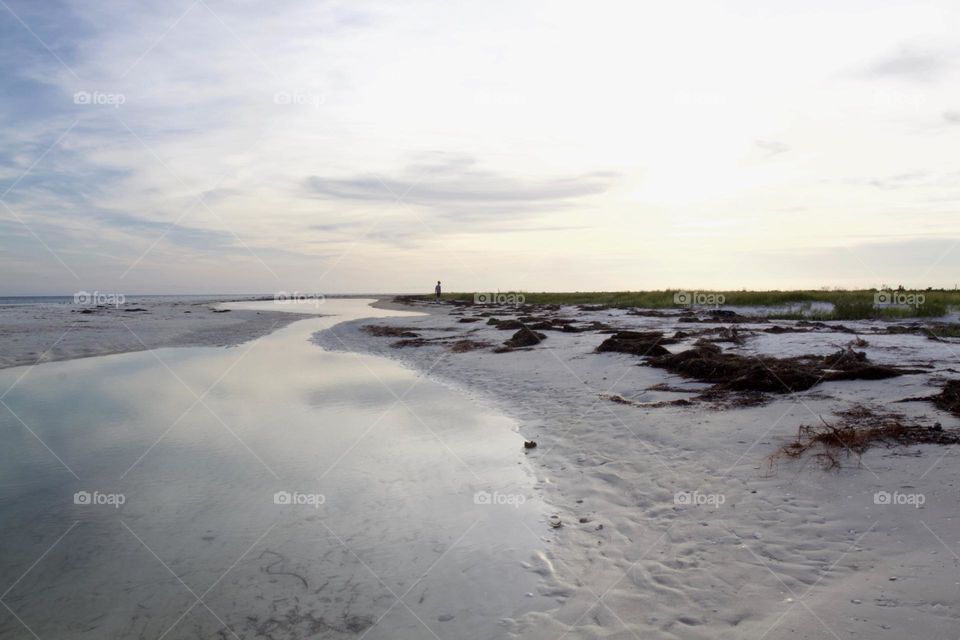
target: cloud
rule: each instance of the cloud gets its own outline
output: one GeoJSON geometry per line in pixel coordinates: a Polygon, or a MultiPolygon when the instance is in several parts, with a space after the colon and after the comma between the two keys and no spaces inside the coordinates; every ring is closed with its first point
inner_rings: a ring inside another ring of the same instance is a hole
{"type": "Polygon", "coordinates": [[[310,176],[303,181],[304,192],[311,197],[380,202],[394,202],[401,198],[404,203],[435,208],[450,212],[469,213],[512,211],[517,212],[569,206],[579,198],[601,194],[611,188],[617,177],[613,172],[591,172],[573,176],[523,179],[496,172],[478,169],[476,159],[468,156],[442,156],[431,161],[414,163],[407,166],[394,177],[366,174],[340,178],[310,176]]]}
{"type": "Polygon", "coordinates": [[[223,250],[232,248],[235,243],[234,238],[229,232],[215,229],[208,229],[148,219],[120,212],[99,211],[91,214],[91,217],[103,225],[134,235],[146,242],[162,237],[166,242],[208,250],[223,250]]]}
{"type": "Polygon", "coordinates": [[[912,171],[876,178],[871,178],[861,181],[867,185],[883,189],[924,188],[956,188],[960,182],[960,172],[955,171],[947,172],[919,171],[912,171]]]}
{"type": "Polygon", "coordinates": [[[924,171],[912,171],[879,178],[875,178],[867,180],[867,184],[878,188],[887,189],[895,189],[918,186],[927,183],[931,176],[930,172],[924,171]]]}
{"type": "Polygon", "coordinates": [[[938,78],[955,66],[954,54],[949,52],[928,50],[921,50],[904,47],[895,53],[879,60],[866,68],[861,75],[868,77],[928,82],[938,78]]]}
{"type": "Polygon", "coordinates": [[[949,125],[960,125],[960,110],[950,110],[943,113],[942,116],[945,122],[949,125]]]}
{"type": "Polygon", "coordinates": [[[789,145],[782,142],[770,140],[756,140],[754,143],[757,148],[764,153],[765,157],[773,157],[788,152],[790,149],[789,145]]]}
{"type": "Polygon", "coordinates": [[[332,223],[328,224],[314,224],[307,227],[310,230],[319,231],[327,233],[332,232],[339,231],[352,226],[351,223],[332,223]]]}

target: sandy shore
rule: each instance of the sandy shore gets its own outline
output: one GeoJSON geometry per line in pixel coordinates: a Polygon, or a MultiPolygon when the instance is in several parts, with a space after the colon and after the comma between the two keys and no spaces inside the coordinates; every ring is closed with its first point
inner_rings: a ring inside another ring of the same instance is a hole
{"type": "MultiPolygon", "coordinates": [[[[796,322],[737,323],[742,344],[722,344],[723,350],[748,355],[829,354],[861,337],[867,342],[858,346],[874,363],[911,367],[919,372],[888,379],[827,382],[791,395],[774,395],[746,407],[696,401],[705,386],[648,366],[636,355],[594,352],[609,335],[596,328],[579,333],[545,330],[546,340],[530,348],[493,352],[514,333],[486,324],[488,314],[506,320],[520,315],[516,308],[478,309],[429,304],[416,307],[425,317],[348,321],[313,336],[324,348],[374,353],[394,358],[521,421],[523,435],[539,444],[528,452],[543,495],[564,525],[544,538],[548,551],[530,560],[527,568],[540,576],[539,596],[553,600],[555,609],[510,622],[510,633],[521,638],[857,638],[953,638],[960,614],[960,540],[957,518],[960,473],[955,448],[930,445],[871,448],[862,458],[848,457],[840,470],[826,471],[811,457],[771,463],[770,456],[796,435],[798,426],[833,420],[836,412],[858,405],[900,412],[910,420],[957,429],[960,420],[925,403],[896,403],[901,399],[932,394],[957,373],[958,345],[911,334],[890,334],[881,323],[859,322],[822,326],[800,332],[767,332],[773,324],[796,330],[796,322]],[[368,324],[407,328],[418,337],[397,349],[398,337],[374,337],[360,328],[368,324]],[[478,348],[461,352],[450,347],[461,339],[478,348]],[[876,496],[894,496],[892,505],[876,496]]],[[[0,367],[168,346],[231,345],[252,339],[303,317],[293,313],[247,310],[215,311],[217,301],[190,300],[137,304],[85,313],[70,305],[9,306],[0,312],[0,367]]],[[[549,311],[584,326],[593,322],[620,329],[687,331],[693,335],[667,347],[674,353],[690,347],[699,331],[733,326],[719,322],[682,323],[678,314],[636,315],[623,310],[565,308],[549,311]]],[[[377,306],[409,309],[390,300],[377,306]]]]}
{"type": "Polygon", "coordinates": [[[264,335],[306,316],[282,311],[256,311],[236,310],[222,312],[216,306],[231,298],[185,298],[145,297],[130,300],[119,306],[98,306],[57,303],[10,305],[0,306],[0,368],[157,348],[185,346],[233,346],[264,335]]]}
{"type": "MultiPolygon", "coordinates": [[[[845,457],[842,469],[827,472],[811,457],[771,463],[770,456],[797,434],[797,429],[855,405],[902,412],[908,419],[955,429],[960,420],[925,403],[894,404],[897,399],[934,393],[954,372],[956,347],[914,335],[892,335],[870,321],[820,327],[805,333],[762,332],[775,323],[737,324],[746,340],[722,347],[743,354],[829,354],[861,335],[868,343],[860,346],[873,363],[918,366],[923,372],[888,379],[828,382],[791,395],[775,395],[756,405],[732,407],[696,401],[686,406],[665,403],[694,396],[706,386],[644,365],[642,357],[593,351],[608,335],[593,330],[580,333],[545,331],[546,340],[532,348],[496,353],[492,349],[514,334],[487,324],[481,310],[429,304],[416,307],[429,316],[375,321],[379,325],[405,327],[420,337],[397,349],[398,337],[373,337],[360,328],[373,321],[344,322],[314,337],[324,348],[366,351],[391,357],[457,387],[521,421],[524,436],[539,442],[529,453],[546,500],[556,508],[564,525],[548,540],[550,552],[531,560],[530,568],[541,575],[540,593],[556,600],[556,610],[526,617],[511,630],[519,638],[556,638],[948,638],[957,630],[960,600],[957,514],[960,471],[955,448],[931,445],[873,448],[861,457],[845,457]],[[490,345],[463,353],[450,348],[455,341],[465,339],[490,345]],[[616,394],[631,404],[610,400],[616,394]]],[[[619,328],[672,331],[721,327],[721,323],[681,324],[676,312],[662,317],[633,315],[621,310],[563,308],[550,313],[582,323],[595,321],[619,328]]],[[[500,319],[519,316],[515,308],[489,310],[500,319]]],[[[675,352],[690,347],[694,337],[668,347],[675,352]]]]}

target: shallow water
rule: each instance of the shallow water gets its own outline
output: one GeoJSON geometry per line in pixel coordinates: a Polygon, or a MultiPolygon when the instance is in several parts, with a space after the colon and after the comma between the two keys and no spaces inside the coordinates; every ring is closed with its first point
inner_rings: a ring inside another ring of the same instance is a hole
{"type": "Polygon", "coordinates": [[[536,591],[536,576],[521,566],[541,547],[546,528],[514,423],[462,395],[383,358],[328,352],[308,342],[311,333],[350,318],[404,314],[373,309],[361,300],[328,300],[316,311],[334,316],[302,320],[256,341],[233,348],[179,348],[50,363],[0,371],[0,433],[0,605],[0,637],[81,638],[322,638],[502,638],[503,620],[549,603],[524,595],[536,591]]]}

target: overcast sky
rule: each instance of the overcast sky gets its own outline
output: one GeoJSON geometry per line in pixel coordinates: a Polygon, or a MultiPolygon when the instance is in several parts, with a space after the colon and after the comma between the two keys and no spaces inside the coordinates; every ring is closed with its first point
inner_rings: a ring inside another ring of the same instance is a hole
{"type": "Polygon", "coordinates": [[[501,1],[373,2],[174,0],[128,2],[1,0],[0,13],[0,294],[67,294],[80,290],[143,293],[316,291],[333,292],[430,291],[438,278],[451,290],[609,290],[667,288],[786,288],[836,286],[955,286],[960,277],[960,3],[868,0],[621,2],[501,1]]]}

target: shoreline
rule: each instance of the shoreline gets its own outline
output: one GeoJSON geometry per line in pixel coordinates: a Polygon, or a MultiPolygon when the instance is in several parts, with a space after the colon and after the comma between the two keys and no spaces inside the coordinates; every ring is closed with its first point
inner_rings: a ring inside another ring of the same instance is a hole
{"type": "Polygon", "coordinates": [[[0,306],[0,369],[35,365],[45,362],[62,361],[172,347],[232,347],[266,335],[291,323],[314,315],[280,310],[276,311],[220,310],[219,305],[232,302],[251,301],[258,298],[228,298],[217,297],[169,299],[145,297],[119,306],[86,306],[63,303],[40,302],[0,306]]]}
{"type": "MultiPolygon", "coordinates": [[[[882,405],[899,398],[935,392],[933,379],[951,369],[941,347],[919,336],[867,335],[869,358],[884,363],[939,358],[933,370],[891,379],[832,382],[755,406],[686,406],[669,401],[693,396],[705,386],[641,364],[644,359],[623,353],[594,353],[604,334],[550,332],[541,344],[500,354],[491,349],[512,334],[480,321],[460,323],[484,309],[427,303],[402,309],[434,312],[426,317],[340,323],[313,337],[324,348],[385,356],[461,390],[517,420],[523,437],[539,442],[528,454],[545,502],[556,508],[563,523],[543,557],[532,559],[529,568],[541,576],[540,592],[557,600],[556,610],[528,615],[512,632],[521,638],[661,637],[665,638],[818,637],[824,625],[892,640],[908,632],[904,619],[928,638],[944,633],[957,623],[953,551],[940,541],[949,539],[960,476],[953,449],[929,445],[872,449],[833,472],[822,470],[812,459],[772,461],[772,454],[795,436],[799,427],[853,404],[882,405]],[[876,494],[922,493],[923,506],[879,505],[876,494]],[[421,338],[375,337],[360,328],[372,324],[408,330],[421,338]],[[449,347],[464,338],[489,345],[459,354],[449,347]]],[[[779,354],[831,352],[854,336],[829,327],[816,333],[758,333],[735,351],[779,354]]],[[[706,325],[678,325],[676,317],[630,315],[622,310],[561,308],[555,313],[584,322],[600,322],[634,330],[702,328],[706,325]]],[[[935,416],[946,428],[960,427],[960,420],[927,404],[892,405],[917,420],[935,416]]],[[[508,319],[522,313],[500,308],[486,314],[508,319]]]]}
{"type": "MultiPolygon", "coordinates": [[[[224,304],[273,302],[274,298],[259,295],[245,296],[172,296],[140,296],[121,306],[87,306],[42,300],[0,306],[0,370],[51,362],[135,352],[160,348],[193,347],[233,347],[264,336],[299,320],[316,317],[317,313],[295,311],[293,301],[287,308],[251,310],[236,308],[225,311],[218,308],[224,304]]],[[[404,311],[414,309],[408,305],[393,302],[394,296],[358,295],[335,295],[331,299],[373,299],[372,308],[404,311]]],[[[431,310],[417,308],[419,312],[442,312],[442,308],[431,310]]]]}

